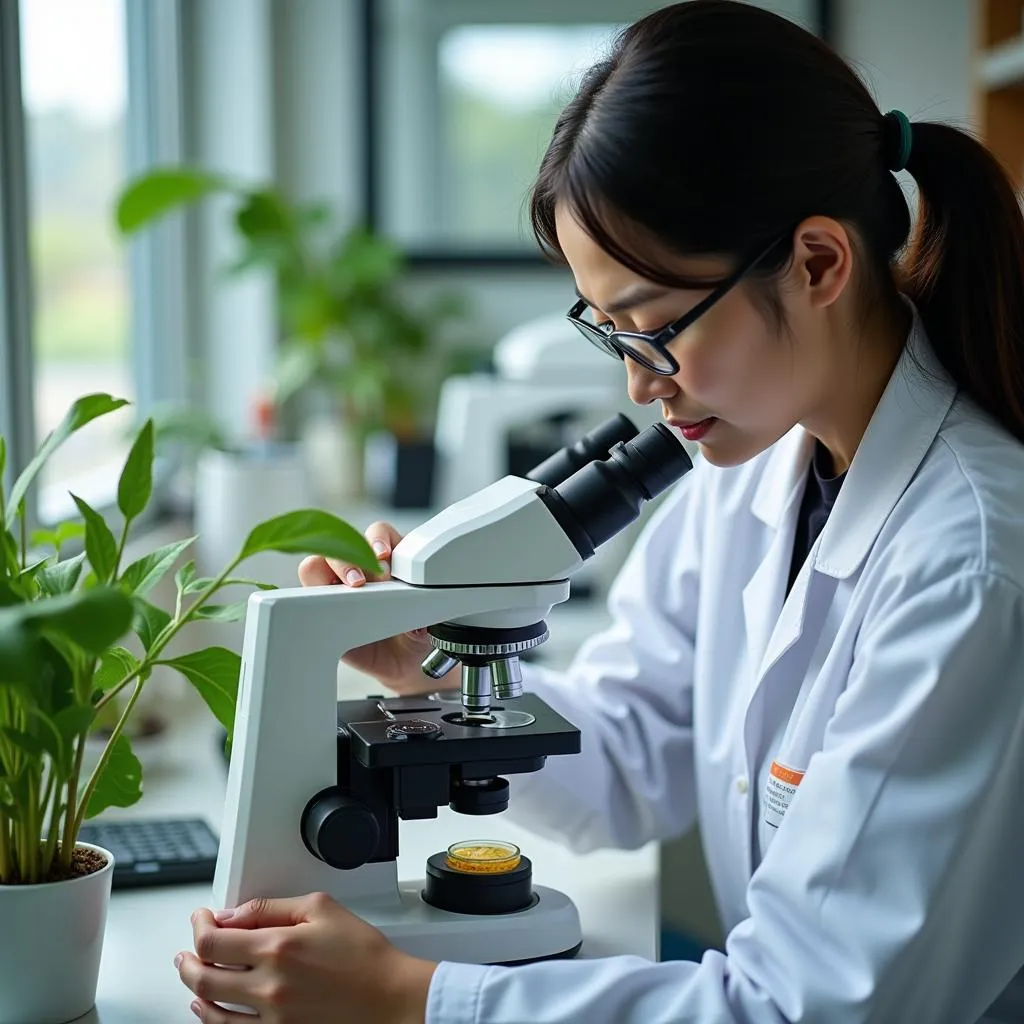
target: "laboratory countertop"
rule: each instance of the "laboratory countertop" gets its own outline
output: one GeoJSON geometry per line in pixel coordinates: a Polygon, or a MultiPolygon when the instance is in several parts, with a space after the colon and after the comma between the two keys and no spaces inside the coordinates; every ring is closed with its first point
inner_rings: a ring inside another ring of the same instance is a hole
{"type": "MultiPolygon", "coordinates": [[[[81,1021],[85,1024],[167,1024],[194,1019],[189,1010],[191,994],[181,982],[172,962],[176,951],[192,948],[190,913],[197,907],[210,905],[211,889],[208,884],[114,891],[110,901],[96,1005],[81,1021]]],[[[517,843],[533,860],[535,882],[563,890],[578,906],[584,937],[580,956],[590,958],[629,953],[655,960],[658,955],[658,855],[655,843],[634,852],[602,851],[580,856],[497,817],[489,823],[489,834],[517,843]]],[[[149,817],[201,816],[219,833],[222,820],[226,770],[209,717],[177,724],[171,735],[144,760],[145,796],[135,807],[105,811],[104,820],[149,817]]],[[[437,819],[401,823],[399,873],[401,880],[422,877],[426,857],[460,838],[470,838],[464,817],[442,808],[437,819]]]]}

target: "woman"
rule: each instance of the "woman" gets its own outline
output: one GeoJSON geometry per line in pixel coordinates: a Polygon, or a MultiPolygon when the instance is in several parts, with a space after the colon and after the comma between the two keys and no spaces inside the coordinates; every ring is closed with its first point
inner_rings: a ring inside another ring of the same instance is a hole
{"type": "MultiPolygon", "coordinates": [[[[506,813],[583,849],[676,836],[698,821],[728,942],[698,962],[649,963],[630,957],[506,968],[418,961],[397,952],[374,930],[322,897],[245,907],[222,926],[200,911],[196,951],[181,962],[183,980],[203,997],[254,1004],[268,1021],[590,1022],[894,1022],[974,1024],[1024,964],[1024,224],[1009,182],[983,146],[953,128],[881,113],[851,70],[818,40],[789,22],[747,5],[697,0],[656,11],[627,30],[610,57],[592,69],[559,119],[532,195],[532,220],[543,247],[571,268],[581,298],[569,315],[590,339],[624,361],[631,399],[660,405],[665,418],[698,444],[703,457],[658,509],[613,587],[611,628],[585,645],[565,675],[532,668],[525,683],[582,729],[584,751],[522,779],[506,813]],[[906,167],[920,189],[919,219],[911,239],[908,208],[893,172],[906,167]],[[252,967],[230,973],[200,961],[252,967]]],[[[412,634],[349,653],[348,660],[401,693],[423,688],[424,639],[412,634]]],[[[299,569],[304,585],[364,582],[350,567],[309,559],[299,569]]],[[[384,561],[399,537],[380,523],[367,532],[384,561]]],[[[204,1020],[235,1020],[202,1001],[204,1020]]],[[[990,1020],[1024,1018],[994,1006],[990,1020]]]]}

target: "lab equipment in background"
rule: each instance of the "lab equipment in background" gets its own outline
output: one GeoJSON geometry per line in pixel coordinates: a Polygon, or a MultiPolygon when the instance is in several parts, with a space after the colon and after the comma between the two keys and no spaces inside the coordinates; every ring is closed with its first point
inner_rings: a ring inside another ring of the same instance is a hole
{"type": "MultiPolygon", "coordinates": [[[[467,815],[499,814],[508,804],[508,774],[542,770],[547,757],[579,752],[579,731],[538,697],[523,693],[519,656],[547,639],[546,616],[570,595],[570,579],[600,546],[636,519],[642,506],[682,476],[693,464],[668,428],[658,423],[574,468],[594,453],[585,446],[536,468],[537,480],[508,475],[440,512],[407,535],[393,551],[391,580],[362,588],[330,587],[284,590],[253,595],[248,606],[238,707],[214,891],[216,906],[234,906],[255,896],[282,897],[324,890],[413,955],[478,963],[504,963],[574,955],[582,942],[577,909],[564,893],[534,883],[527,850],[475,872],[443,850],[428,859],[423,880],[398,883],[398,820],[435,817],[441,804],[467,815]],[[422,665],[426,674],[439,679],[461,664],[461,688],[422,696],[336,701],[336,662],[345,650],[427,626],[433,649],[422,665]]],[[[493,835],[469,845],[499,847],[501,839],[493,835]]]]}
{"type": "MultiPolygon", "coordinates": [[[[443,508],[484,488],[506,474],[525,475],[525,469],[617,412],[626,414],[643,429],[660,418],[659,406],[637,407],[628,398],[624,365],[585,343],[563,314],[540,317],[521,324],[497,342],[492,355],[494,373],[482,372],[448,377],[441,387],[435,431],[434,508],[443,508]]],[[[602,598],[646,517],[645,508],[634,525],[615,538],[582,571],[575,580],[574,598],[602,598]]]]}
{"type": "MultiPolygon", "coordinates": [[[[477,492],[509,472],[510,438],[547,434],[549,423],[575,437],[616,412],[626,413],[643,426],[658,419],[658,410],[639,409],[628,400],[624,367],[584,342],[563,314],[533,319],[513,329],[494,346],[493,371],[447,377],[441,388],[435,432],[436,461],[435,506],[441,508],[477,492]]],[[[565,443],[565,437],[559,437],[551,452],[565,443]]]]}

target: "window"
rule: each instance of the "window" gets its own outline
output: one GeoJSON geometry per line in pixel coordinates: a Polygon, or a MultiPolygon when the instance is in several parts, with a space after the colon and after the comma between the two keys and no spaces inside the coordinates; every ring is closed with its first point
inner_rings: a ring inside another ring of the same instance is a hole
{"type": "Polygon", "coordinates": [[[3,76],[5,128],[0,163],[7,170],[0,197],[6,229],[2,257],[5,294],[25,304],[24,317],[8,316],[0,343],[0,361],[8,370],[0,381],[0,399],[10,410],[0,423],[12,446],[13,477],[78,396],[102,390],[130,400],[132,406],[87,425],[51,459],[34,493],[34,520],[49,523],[77,515],[69,490],[98,508],[111,504],[135,420],[156,400],[179,398],[181,376],[173,372],[174,353],[183,347],[179,325],[160,320],[152,285],[162,266],[165,289],[174,289],[180,278],[172,265],[180,256],[173,230],[129,245],[115,233],[114,212],[117,196],[127,180],[147,165],[177,158],[177,0],[21,0],[5,7],[0,25],[4,57],[3,76]]]}
{"type": "MultiPolygon", "coordinates": [[[[364,0],[367,38],[367,131],[366,206],[371,225],[403,246],[411,258],[540,260],[529,226],[525,198],[561,107],[572,94],[581,73],[607,50],[618,30],[662,4],[637,0],[491,0],[486,4],[465,0],[364,0]]],[[[764,5],[805,24],[812,22],[812,0],[779,0],[764,5]]]]}
{"type": "MultiPolygon", "coordinates": [[[[127,69],[124,0],[21,0],[21,44],[29,207],[29,250],[33,289],[33,407],[37,443],[55,427],[73,401],[84,393],[103,391],[136,401],[129,337],[131,296],[126,250],[112,230],[112,204],[127,177],[126,146],[127,69]]],[[[117,473],[126,455],[133,411],[125,408],[88,426],[70,439],[51,460],[41,478],[41,501],[41,519],[61,514],[58,494],[70,490],[94,504],[109,497],[109,476],[117,473]]]]}

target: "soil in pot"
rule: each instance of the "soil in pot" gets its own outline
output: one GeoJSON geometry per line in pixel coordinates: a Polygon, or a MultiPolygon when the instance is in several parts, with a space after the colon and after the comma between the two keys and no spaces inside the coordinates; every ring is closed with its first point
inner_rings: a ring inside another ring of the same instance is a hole
{"type": "MultiPolygon", "coordinates": [[[[100,870],[106,866],[108,859],[95,850],[90,849],[76,848],[73,853],[71,866],[69,871],[65,871],[59,861],[55,863],[52,871],[33,884],[43,884],[68,880],[88,875],[100,870]]],[[[16,874],[8,884],[13,885],[23,884],[16,874]]]]}

